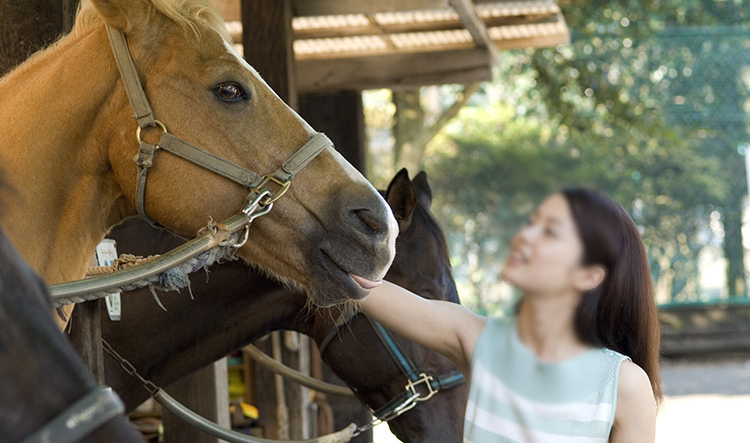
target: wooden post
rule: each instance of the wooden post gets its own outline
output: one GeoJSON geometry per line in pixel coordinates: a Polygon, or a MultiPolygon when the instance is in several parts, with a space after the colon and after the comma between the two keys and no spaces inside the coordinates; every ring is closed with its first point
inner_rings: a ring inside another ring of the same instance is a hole
{"type": "Polygon", "coordinates": [[[336,149],[356,168],[365,175],[366,171],[365,128],[364,115],[361,95],[360,91],[343,91],[335,93],[319,94],[301,94],[299,101],[300,105],[299,113],[310,125],[318,131],[323,132],[332,140],[336,149]]]}
{"type": "Polygon", "coordinates": [[[0,56],[0,76],[4,75],[14,67],[28,58],[31,54],[57,40],[62,34],[71,31],[78,0],[60,0],[56,1],[42,0],[29,0],[21,2],[14,0],[0,0],[0,56]]]}
{"type": "MultiPolygon", "coordinates": [[[[224,358],[180,381],[173,383],[165,388],[168,393],[189,408],[200,415],[207,418],[228,429],[230,428],[229,409],[229,398],[227,384],[227,359],[224,358]]],[[[218,443],[223,441],[189,425],[165,409],[163,415],[164,435],[166,443],[218,443]]]]}
{"type": "Polygon", "coordinates": [[[104,302],[103,298],[91,301],[77,304],[73,312],[73,317],[71,320],[71,336],[73,345],[81,356],[85,364],[99,385],[104,384],[105,378],[103,358],[103,352],[101,344],[101,306],[104,302]]]}
{"type": "Polygon", "coordinates": [[[292,20],[293,14],[291,0],[242,0],[241,5],[243,28],[243,34],[242,39],[245,59],[255,68],[274,91],[288,104],[294,109],[298,109],[296,67],[293,48],[294,36],[292,26],[292,20]]]}

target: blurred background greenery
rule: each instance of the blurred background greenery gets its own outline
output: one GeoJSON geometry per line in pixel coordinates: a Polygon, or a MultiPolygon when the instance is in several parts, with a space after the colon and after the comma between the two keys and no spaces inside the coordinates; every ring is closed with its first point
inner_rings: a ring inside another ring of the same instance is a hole
{"type": "Polygon", "coordinates": [[[562,10],[571,30],[571,44],[549,49],[504,51],[491,83],[434,87],[397,91],[367,91],[364,96],[369,148],[369,178],[382,188],[400,167],[407,167],[412,174],[426,169],[435,193],[433,208],[449,236],[455,275],[463,302],[478,313],[491,314],[506,311],[515,303],[512,291],[498,277],[512,236],[540,199],[566,185],[584,185],[604,190],[629,210],[641,230],[648,252],[659,304],[747,302],[746,251],[750,238],[747,221],[746,151],[750,148],[750,25],[750,5],[740,0],[564,1],[562,10]]]}

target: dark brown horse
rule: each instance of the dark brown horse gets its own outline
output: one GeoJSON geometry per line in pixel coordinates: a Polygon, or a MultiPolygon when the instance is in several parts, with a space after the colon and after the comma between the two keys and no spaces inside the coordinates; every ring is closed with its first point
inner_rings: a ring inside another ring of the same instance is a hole
{"type": "Polygon", "coordinates": [[[6,443],[18,442],[35,435],[34,442],[53,441],[65,441],[80,431],[82,435],[74,441],[91,442],[128,442],[143,441],[116,406],[122,404],[106,392],[100,392],[70,343],[62,336],[53,319],[47,286],[25,263],[0,229],[0,441],[6,443]],[[57,417],[62,420],[62,427],[45,427],[57,417]],[[92,424],[97,418],[101,419],[101,425],[92,424]],[[73,405],[79,405],[73,410],[69,409],[73,405]]]}
{"type": "MultiPolygon", "coordinates": [[[[288,289],[241,263],[231,262],[211,267],[208,279],[200,274],[192,278],[193,301],[187,294],[166,293],[159,296],[167,311],[159,309],[147,289],[123,296],[122,322],[103,321],[103,337],[146,377],[163,386],[178,380],[274,330],[295,330],[309,335],[320,345],[334,328],[338,311],[309,311],[305,295],[288,289]]],[[[400,224],[396,260],[387,278],[426,297],[459,302],[452,278],[445,239],[439,225],[430,213],[431,191],[423,172],[410,181],[405,170],[393,179],[386,196],[400,224]]],[[[329,344],[323,358],[336,374],[354,389],[359,398],[372,409],[377,409],[402,392],[406,381],[400,370],[365,318],[359,315],[329,344]]],[[[409,442],[457,442],[461,440],[467,386],[463,385],[442,392],[390,423],[392,431],[402,440],[409,442]]],[[[165,251],[180,242],[167,233],[154,230],[139,220],[118,227],[111,237],[117,239],[119,252],[146,255],[165,251]]],[[[121,395],[129,410],[147,398],[147,392],[110,359],[105,359],[107,383],[121,395]]],[[[420,371],[438,375],[456,369],[445,357],[398,337],[398,342],[420,371]]]]}

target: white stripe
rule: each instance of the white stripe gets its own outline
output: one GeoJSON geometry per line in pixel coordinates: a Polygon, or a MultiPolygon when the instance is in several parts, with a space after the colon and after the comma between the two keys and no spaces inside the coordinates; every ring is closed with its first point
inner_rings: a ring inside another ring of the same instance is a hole
{"type": "Polygon", "coordinates": [[[542,418],[550,418],[580,422],[601,421],[610,421],[612,405],[608,403],[589,404],[585,403],[572,403],[552,404],[536,402],[520,395],[512,390],[490,372],[481,363],[477,362],[472,372],[472,380],[483,392],[488,393],[497,400],[509,404],[514,408],[521,411],[523,415],[530,415],[542,418]]]}
{"type": "MultiPolygon", "coordinates": [[[[477,426],[487,431],[516,441],[528,443],[607,443],[607,438],[572,436],[566,436],[554,434],[533,430],[514,422],[499,416],[494,415],[478,407],[472,400],[467,403],[466,414],[467,419],[477,426]]],[[[464,443],[471,441],[464,439],[464,443]]]]}

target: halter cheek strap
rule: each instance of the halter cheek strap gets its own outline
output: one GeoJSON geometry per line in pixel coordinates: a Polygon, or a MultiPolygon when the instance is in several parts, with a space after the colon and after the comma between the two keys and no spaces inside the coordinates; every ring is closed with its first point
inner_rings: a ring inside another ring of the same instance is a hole
{"type": "Polygon", "coordinates": [[[106,27],[113,54],[126,90],[127,95],[139,126],[137,137],[139,144],[139,151],[134,160],[138,168],[136,186],[135,205],[140,216],[154,226],[159,226],[157,222],[147,215],[145,209],[145,193],[148,170],[153,164],[157,151],[164,150],[235,182],[251,191],[250,199],[260,194],[269,182],[279,186],[280,190],[262,203],[266,205],[274,202],[286,192],[294,175],[325,149],[333,149],[333,145],[329,138],[321,133],[313,133],[305,144],[288,159],[272,174],[261,175],[234,163],[228,161],[210,152],[197,147],[167,132],[166,125],[155,119],[128,48],[124,33],[108,25],[106,27]],[[141,129],[160,126],[162,132],[156,144],[148,143],[140,138],[141,129]]]}

